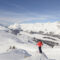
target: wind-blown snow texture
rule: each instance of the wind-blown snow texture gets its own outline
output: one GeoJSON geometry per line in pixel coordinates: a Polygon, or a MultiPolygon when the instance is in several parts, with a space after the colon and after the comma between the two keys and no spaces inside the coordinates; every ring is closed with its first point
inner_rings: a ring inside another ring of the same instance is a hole
{"type": "Polygon", "coordinates": [[[52,23],[43,23],[29,24],[17,24],[11,25],[7,27],[3,26],[0,26],[0,60],[60,60],[60,23],[59,22],[56,22],[52,23]],[[37,45],[36,47],[36,42],[39,40],[43,41],[43,44],[42,49],[43,53],[41,54],[40,55],[37,45]]]}

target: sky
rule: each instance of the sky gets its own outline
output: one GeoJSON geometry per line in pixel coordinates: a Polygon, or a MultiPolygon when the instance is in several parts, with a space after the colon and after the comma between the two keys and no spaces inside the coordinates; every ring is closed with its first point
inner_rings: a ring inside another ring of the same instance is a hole
{"type": "Polygon", "coordinates": [[[20,23],[38,23],[41,22],[39,23],[51,22],[60,21],[60,0],[0,0],[0,24],[7,24],[20,23]]]}

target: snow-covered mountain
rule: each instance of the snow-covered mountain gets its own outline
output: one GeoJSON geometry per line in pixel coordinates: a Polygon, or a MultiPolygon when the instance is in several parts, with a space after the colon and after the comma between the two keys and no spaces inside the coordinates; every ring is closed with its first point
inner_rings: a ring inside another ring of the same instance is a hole
{"type": "Polygon", "coordinates": [[[45,33],[50,33],[51,32],[55,34],[60,34],[60,22],[55,22],[51,23],[50,22],[46,23],[38,23],[26,24],[14,24],[9,26],[10,29],[19,29],[19,28],[25,31],[29,32],[33,31],[34,32],[38,32],[43,31],[45,33]]]}
{"type": "MultiPolygon", "coordinates": [[[[40,39],[40,40],[47,40],[47,43],[48,41],[54,41],[54,42],[56,41],[57,42],[57,39],[58,41],[60,40],[60,27],[59,26],[60,26],[60,22],[54,22],[54,23],[50,23],[49,21],[48,23],[34,23],[34,24],[14,24],[14,25],[10,25],[8,28],[10,28],[10,29],[18,29],[19,30],[20,27],[20,32],[18,34],[23,34],[23,35],[26,35],[32,37],[32,38],[37,38],[38,41],[40,39]]],[[[58,43],[56,43],[56,45],[58,45],[58,43]]],[[[50,43],[49,45],[51,45],[50,43]]],[[[52,43],[53,43],[53,42],[52,43]]],[[[54,43],[55,44],[55,43],[54,43]]]]}
{"type": "MultiPolygon", "coordinates": [[[[57,42],[57,41],[59,41],[60,38],[60,27],[59,26],[60,26],[60,22],[54,22],[54,23],[15,24],[8,26],[8,28],[4,27],[4,26],[1,26],[0,28],[6,32],[7,31],[9,33],[16,35],[21,37],[22,36],[22,39],[23,37],[27,37],[27,38],[25,38],[25,40],[24,41],[27,39],[27,40],[30,40],[32,37],[34,41],[34,37],[36,40],[41,40],[45,42],[45,41],[48,42],[49,41],[50,43],[53,43],[53,47],[56,44],[56,45],[59,45],[60,44],[60,42],[57,42]],[[3,27],[5,28],[3,29],[3,27]],[[26,36],[29,36],[29,37],[26,36]],[[29,38],[29,37],[31,37],[29,38]],[[5,30],[4,29],[5,29],[5,30]],[[54,43],[53,42],[54,42],[54,43]],[[56,42],[57,42],[57,43],[56,42]],[[59,44],[58,43],[59,43],[59,44]]],[[[51,44],[48,44],[51,45],[51,44]]],[[[30,42],[31,42],[31,41],[30,42]]]]}
{"type": "Polygon", "coordinates": [[[50,58],[58,60],[60,60],[60,52],[59,54],[60,50],[60,22],[56,22],[52,23],[41,23],[27,24],[14,24],[6,27],[2,25],[0,25],[0,59],[3,60],[38,60],[36,59],[41,60],[39,59],[44,60],[49,60],[50,58]],[[43,54],[39,54],[39,51],[37,45],[36,47],[36,43],[39,41],[42,41],[43,43],[43,48],[42,46],[43,54]],[[47,54],[48,57],[46,57],[47,54]],[[51,48],[52,47],[54,48],[51,48]]]}
{"type": "Polygon", "coordinates": [[[31,32],[29,31],[38,32],[43,31],[44,33],[48,33],[53,32],[55,34],[60,34],[60,23],[59,22],[56,22],[52,23],[40,23],[28,24],[21,24],[21,28],[25,31],[31,32]]]}

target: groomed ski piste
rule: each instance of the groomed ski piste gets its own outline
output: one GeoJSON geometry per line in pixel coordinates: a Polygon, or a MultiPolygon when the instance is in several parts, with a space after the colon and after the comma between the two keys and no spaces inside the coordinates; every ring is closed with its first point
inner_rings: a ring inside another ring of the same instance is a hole
{"type": "Polygon", "coordinates": [[[36,42],[33,41],[33,39],[34,37],[38,39],[41,39],[45,41],[45,40],[48,41],[56,42],[60,44],[60,39],[59,39],[56,37],[51,37],[50,35],[50,37],[55,39],[55,41],[50,39],[45,38],[47,39],[43,38],[44,37],[49,37],[44,35],[38,34],[31,34],[25,31],[22,31],[16,35],[15,35],[10,32],[6,32],[6,30],[10,30],[5,28],[0,27],[0,60],[60,60],[60,45],[56,46],[53,47],[53,49],[50,45],[49,47],[48,45],[43,43],[42,49],[43,53],[41,54],[39,53],[38,46],[37,47],[36,42]]]}

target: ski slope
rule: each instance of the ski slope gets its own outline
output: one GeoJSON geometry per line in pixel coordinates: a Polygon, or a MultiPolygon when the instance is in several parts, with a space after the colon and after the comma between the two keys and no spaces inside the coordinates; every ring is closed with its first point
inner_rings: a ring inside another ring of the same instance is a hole
{"type": "Polygon", "coordinates": [[[17,24],[9,26],[8,28],[4,27],[1,26],[0,29],[0,60],[60,60],[60,40],[59,38],[51,36],[40,34],[30,34],[31,31],[35,32],[44,31],[44,33],[49,32],[47,33],[52,32],[54,32],[54,34],[59,34],[60,32],[60,28],[56,27],[59,25],[58,22],[54,22],[56,23],[48,23],[44,24],[40,23],[32,24],[17,24]],[[33,42],[34,38],[40,39],[44,41],[48,41],[55,42],[59,43],[59,45],[56,45],[52,48],[46,44],[43,43],[42,49],[43,53],[41,54],[39,53],[38,46],[37,46],[35,41],[34,40],[33,42]],[[24,31],[20,31],[17,35],[15,35],[10,32],[6,32],[7,30],[11,31],[8,29],[12,29],[15,30],[16,29],[21,30],[21,29],[24,31]],[[53,28],[56,30],[51,29],[53,28]],[[45,28],[42,28],[43,27],[45,28]],[[16,48],[13,48],[14,47],[16,48]]]}
{"type": "Polygon", "coordinates": [[[24,50],[13,50],[9,52],[1,54],[0,55],[0,59],[3,60],[38,60],[36,59],[41,60],[60,60],[60,52],[59,54],[60,50],[59,48],[57,49],[55,48],[51,50],[51,47],[50,49],[46,49],[42,50],[45,52],[43,54],[39,54],[37,50],[37,52],[30,52],[32,53],[31,57],[30,54],[29,54],[24,50]]]}
{"type": "MultiPolygon", "coordinates": [[[[57,47],[56,45],[54,48],[48,47],[49,46],[43,45],[42,50],[43,50],[43,54],[40,54],[38,50],[38,47],[35,45],[36,44],[31,41],[32,43],[31,43],[30,42],[28,43],[28,39],[30,39],[31,40],[32,38],[31,39],[29,38],[29,35],[27,35],[25,33],[21,35],[21,36],[19,37],[19,35],[16,36],[9,33],[6,33],[6,32],[0,31],[0,38],[1,40],[0,40],[0,58],[1,60],[37,60],[37,59],[40,60],[41,59],[41,60],[48,60],[51,59],[52,60],[53,59],[53,60],[60,60],[60,53],[59,52],[60,52],[60,46],[57,47]],[[10,46],[15,46],[16,47],[16,49],[9,49],[10,46]],[[24,37],[24,39],[21,38],[24,37]],[[3,38],[3,36],[5,37],[3,38]],[[25,39],[25,41],[23,41],[25,39]],[[25,35],[24,34],[25,34],[25,35]],[[19,38],[18,37],[19,37],[19,38]],[[18,39],[17,38],[18,38],[18,39]],[[21,40],[20,39],[21,39],[21,40]]],[[[31,36],[30,37],[31,37],[31,36]]]]}

